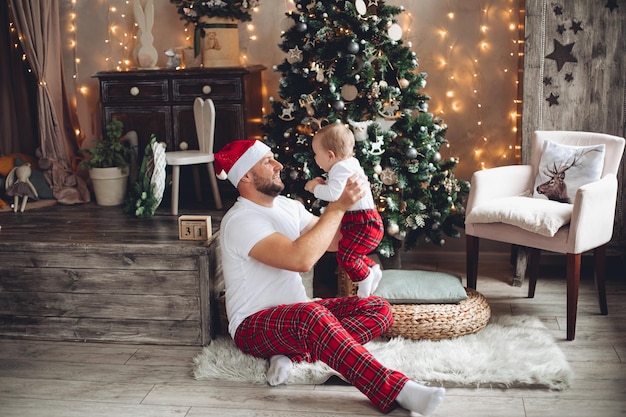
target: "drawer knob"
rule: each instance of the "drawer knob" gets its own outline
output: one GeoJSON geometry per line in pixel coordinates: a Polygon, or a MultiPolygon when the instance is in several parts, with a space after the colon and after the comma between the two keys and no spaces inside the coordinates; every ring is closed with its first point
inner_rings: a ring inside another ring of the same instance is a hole
{"type": "Polygon", "coordinates": [[[210,85],[204,85],[202,88],[202,93],[205,94],[210,94],[212,89],[210,85]]]}
{"type": "Polygon", "coordinates": [[[139,88],[135,86],[130,89],[130,94],[133,96],[137,96],[139,93],[139,88]]]}

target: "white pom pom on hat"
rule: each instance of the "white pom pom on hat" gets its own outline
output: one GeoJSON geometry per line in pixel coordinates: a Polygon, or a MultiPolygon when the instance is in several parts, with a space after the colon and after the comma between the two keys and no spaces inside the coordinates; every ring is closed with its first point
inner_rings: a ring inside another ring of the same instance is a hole
{"type": "Polygon", "coordinates": [[[272,149],[259,140],[247,140],[243,139],[230,142],[215,154],[215,170],[218,178],[222,180],[227,179],[236,187],[243,176],[272,149]]]}

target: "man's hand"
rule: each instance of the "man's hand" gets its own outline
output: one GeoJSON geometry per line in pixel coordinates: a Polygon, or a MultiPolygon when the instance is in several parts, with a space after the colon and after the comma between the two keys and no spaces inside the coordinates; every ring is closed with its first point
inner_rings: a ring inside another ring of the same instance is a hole
{"type": "Polygon", "coordinates": [[[343,192],[336,202],[329,204],[329,206],[334,205],[340,210],[347,211],[359,200],[365,196],[370,183],[365,180],[358,174],[353,174],[347,181],[343,192]]]}

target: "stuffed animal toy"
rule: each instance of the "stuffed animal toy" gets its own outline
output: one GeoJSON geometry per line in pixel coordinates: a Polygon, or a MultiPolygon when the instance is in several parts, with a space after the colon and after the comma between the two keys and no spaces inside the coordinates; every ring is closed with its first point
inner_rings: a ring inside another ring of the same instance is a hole
{"type": "Polygon", "coordinates": [[[17,212],[19,207],[20,212],[24,212],[27,202],[29,197],[34,199],[38,199],[38,194],[34,186],[30,181],[30,178],[32,171],[30,163],[26,163],[26,164],[13,168],[9,173],[6,180],[6,194],[14,197],[14,206],[13,211],[17,212]],[[22,203],[20,208],[19,201],[20,196],[23,198],[22,203]]]}

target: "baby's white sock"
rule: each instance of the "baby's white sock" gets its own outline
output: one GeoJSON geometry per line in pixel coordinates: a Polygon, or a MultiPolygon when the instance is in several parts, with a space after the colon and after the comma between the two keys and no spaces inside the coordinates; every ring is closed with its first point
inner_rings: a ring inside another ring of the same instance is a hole
{"type": "Polygon", "coordinates": [[[381,266],[377,264],[372,267],[371,268],[371,273],[375,275],[373,275],[374,279],[371,291],[371,293],[374,293],[379,285],[382,278],[382,271],[380,267],[381,266]]]}
{"type": "Polygon", "coordinates": [[[268,382],[271,386],[276,386],[285,383],[293,366],[292,362],[287,356],[281,355],[275,355],[270,358],[270,365],[266,374],[266,378],[268,382]]]}
{"type": "Polygon", "coordinates": [[[398,395],[396,399],[400,406],[410,411],[416,412],[424,416],[428,416],[432,414],[443,399],[445,395],[445,389],[437,387],[430,387],[419,384],[413,381],[408,381],[398,395]]]}
{"type": "Polygon", "coordinates": [[[378,285],[382,276],[382,272],[379,265],[375,265],[369,269],[369,273],[367,277],[363,280],[358,282],[357,295],[361,298],[366,298],[370,296],[374,292],[378,285]]]}

